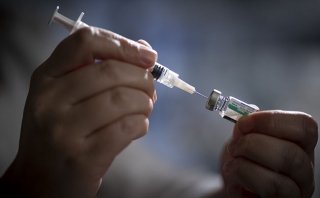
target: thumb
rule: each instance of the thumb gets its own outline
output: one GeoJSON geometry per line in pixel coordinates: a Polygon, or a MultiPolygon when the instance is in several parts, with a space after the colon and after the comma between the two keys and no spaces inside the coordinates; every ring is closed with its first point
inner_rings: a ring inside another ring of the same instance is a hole
{"type": "Polygon", "coordinates": [[[115,59],[136,65],[142,68],[148,68],[154,65],[157,57],[157,52],[143,44],[133,41],[110,31],[98,28],[90,27],[88,28],[83,28],[75,32],[60,43],[46,62],[42,69],[50,76],[54,77],[58,77],[82,66],[94,63],[97,60],[115,59]]]}

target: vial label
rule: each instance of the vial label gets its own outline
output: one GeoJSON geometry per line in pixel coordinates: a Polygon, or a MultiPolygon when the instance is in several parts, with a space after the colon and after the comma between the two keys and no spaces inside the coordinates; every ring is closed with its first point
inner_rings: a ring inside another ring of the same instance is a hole
{"type": "Polygon", "coordinates": [[[259,108],[255,106],[251,105],[248,104],[240,100],[233,97],[229,97],[229,99],[228,103],[225,108],[225,110],[221,112],[221,116],[224,117],[224,118],[234,122],[238,121],[242,116],[245,116],[249,114],[259,110],[259,108]]]}

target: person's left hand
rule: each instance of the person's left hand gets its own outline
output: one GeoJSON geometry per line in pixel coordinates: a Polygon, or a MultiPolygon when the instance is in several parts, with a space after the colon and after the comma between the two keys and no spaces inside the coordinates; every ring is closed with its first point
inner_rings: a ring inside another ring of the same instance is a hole
{"type": "Polygon", "coordinates": [[[307,114],[299,112],[277,111],[260,111],[252,114],[239,120],[234,129],[234,133],[231,142],[226,148],[222,158],[222,173],[225,185],[224,188],[227,197],[288,197],[292,198],[299,197],[311,197],[314,190],[314,149],[318,140],[317,123],[307,114]]]}

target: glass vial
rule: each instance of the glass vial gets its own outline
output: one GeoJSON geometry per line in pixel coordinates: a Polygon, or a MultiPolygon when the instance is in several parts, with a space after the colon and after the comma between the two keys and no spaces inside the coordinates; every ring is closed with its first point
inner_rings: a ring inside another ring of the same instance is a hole
{"type": "Polygon", "coordinates": [[[231,96],[226,97],[221,95],[220,91],[214,89],[211,93],[209,97],[207,102],[206,107],[208,110],[213,111],[213,110],[218,111],[221,116],[222,117],[228,120],[233,122],[237,122],[242,116],[245,116],[251,113],[258,111],[259,109],[256,105],[248,104],[238,99],[231,96]]]}

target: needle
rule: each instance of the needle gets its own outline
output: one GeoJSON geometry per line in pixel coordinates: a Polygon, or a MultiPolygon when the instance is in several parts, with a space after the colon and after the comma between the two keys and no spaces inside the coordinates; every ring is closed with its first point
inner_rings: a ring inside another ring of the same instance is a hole
{"type": "Polygon", "coordinates": [[[197,91],[195,91],[195,93],[207,99],[208,99],[208,97],[201,93],[197,91]]]}

